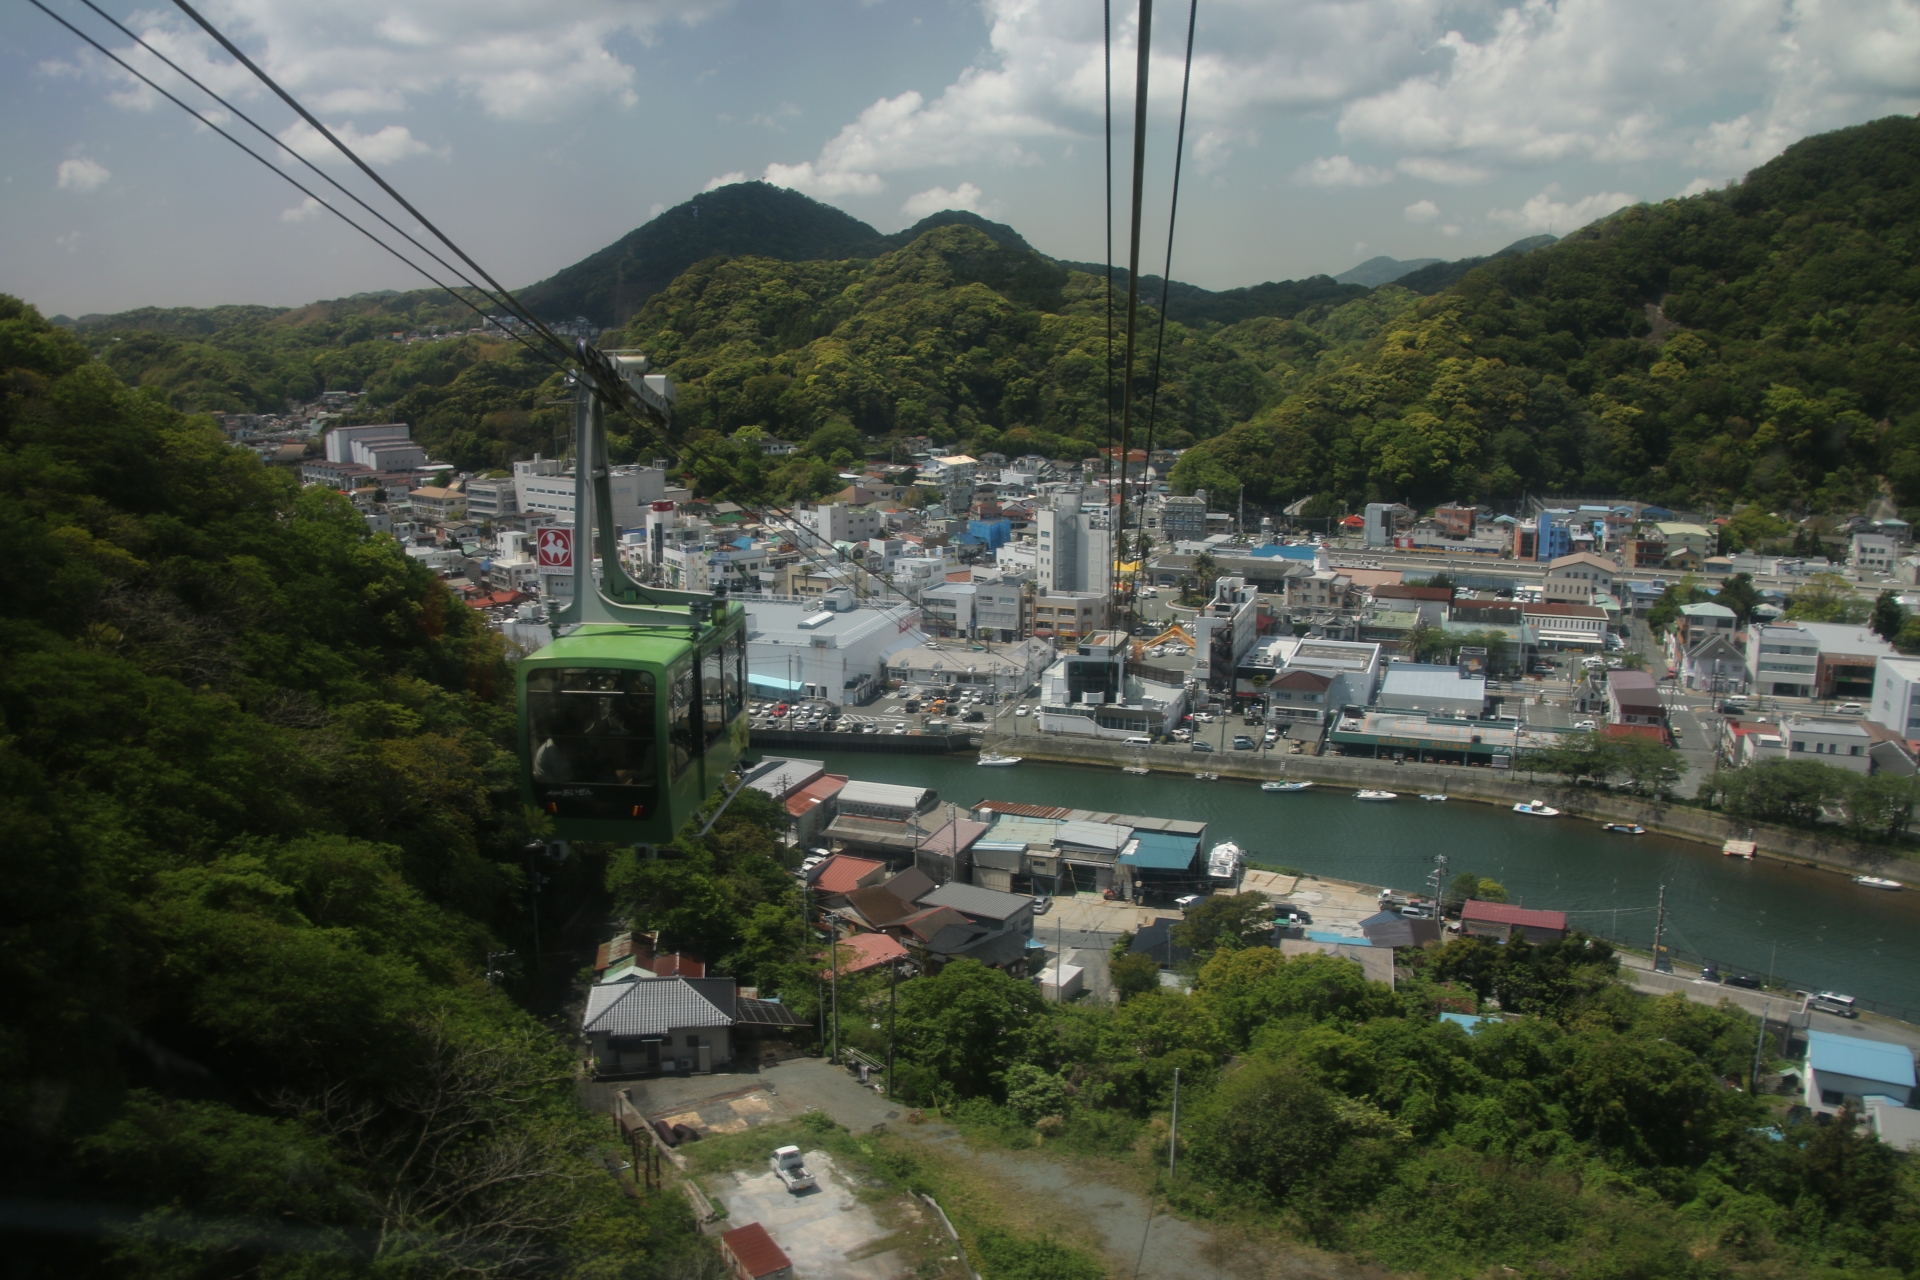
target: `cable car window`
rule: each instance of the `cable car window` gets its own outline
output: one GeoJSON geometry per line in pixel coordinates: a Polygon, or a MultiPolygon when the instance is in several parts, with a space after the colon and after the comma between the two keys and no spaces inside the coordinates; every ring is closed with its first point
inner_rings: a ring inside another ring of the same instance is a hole
{"type": "Polygon", "coordinates": [[[621,805],[651,805],[658,772],[655,676],[642,670],[591,668],[548,668],[529,673],[526,684],[528,734],[534,783],[544,789],[619,787],[646,791],[646,796],[620,800],[621,805]]]}
{"type": "Polygon", "coordinates": [[[702,666],[700,684],[706,743],[712,744],[725,736],[729,722],[726,712],[724,669],[725,663],[722,643],[717,638],[701,657],[702,666]]]}
{"type": "Polygon", "coordinates": [[[669,719],[672,748],[672,779],[678,780],[691,762],[696,750],[696,740],[693,727],[695,714],[694,671],[691,662],[683,662],[671,672],[669,719]]]}
{"type": "Polygon", "coordinates": [[[745,638],[737,632],[727,637],[725,644],[725,703],[727,724],[733,723],[744,711],[746,687],[745,652],[745,638]]]}

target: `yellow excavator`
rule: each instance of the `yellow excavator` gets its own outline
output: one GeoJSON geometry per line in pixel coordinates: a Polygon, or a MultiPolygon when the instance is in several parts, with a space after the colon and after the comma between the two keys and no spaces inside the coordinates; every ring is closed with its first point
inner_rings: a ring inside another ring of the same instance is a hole
{"type": "Polygon", "coordinates": [[[1144,661],[1146,649],[1175,640],[1185,644],[1189,650],[1196,650],[1197,646],[1194,640],[1180,625],[1176,623],[1160,634],[1148,640],[1136,640],[1132,647],[1132,659],[1137,662],[1144,661]]]}

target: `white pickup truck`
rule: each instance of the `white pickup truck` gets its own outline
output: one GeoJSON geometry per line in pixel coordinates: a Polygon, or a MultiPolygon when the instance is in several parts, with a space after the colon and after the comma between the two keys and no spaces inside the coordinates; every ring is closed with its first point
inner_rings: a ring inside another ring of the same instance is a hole
{"type": "Polygon", "coordinates": [[[770,1165],[791,1194],[813,1189],[817,1186],[814,1176],[804,1166],[801,1148],[790,1145],[777,1148],[770,1159],[770,1165]]]}

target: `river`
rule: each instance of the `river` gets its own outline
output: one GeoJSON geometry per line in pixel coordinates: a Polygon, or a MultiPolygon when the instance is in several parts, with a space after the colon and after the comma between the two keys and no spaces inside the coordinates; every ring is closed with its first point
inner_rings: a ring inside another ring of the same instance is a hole
{"type": "Polygon", "coordinates": [[[1176,774],[1126,775],[1113,768],[1030,762],[1009,768],[981,769],[971,756],[915,756],[850,751],[827,756],[828,770],[860,779],[934,787],[943,799],[964,804],[991,799],[1207,821],[1209,843],[1231,838],[1255,861],[1409,891],[1424,891],[1435,853],[1447,854],[1452,875],[1467,871],[1501,882],[1518,905],[1567,911],[1573,926],[1645,949],[1651,945],[1660,885],[1667,889],[1667,942],[1683,960],[1708,960],[1811,989],[1835,989],[1874,1002],[1890,1014],[1920,1023],[1920,893],[1867,890],[1836,873],[1770,862],[1730,859],[1705,846],[1654,835],[1616,836],[1585,820],[1532,818],[1473,802],[1424,803],[1410,795],[1392,803],[1360,803],[1339,787],[1276,795],[1245,781],[1200,782],[1176,774]]]}

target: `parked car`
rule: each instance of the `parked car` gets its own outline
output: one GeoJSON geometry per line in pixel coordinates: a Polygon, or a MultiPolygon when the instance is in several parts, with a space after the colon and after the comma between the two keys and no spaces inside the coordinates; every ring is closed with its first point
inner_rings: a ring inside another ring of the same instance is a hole
{"type": "Polygon", "coordinates": [[[1827,991],[1822,991],[1811,996],[1807,1004],[1810,1009],[1851,1019],[1858,1017],[1857,1003],[1854,997],[1827,991]]]}
{"type": "Polygon", "coordinates": [[[1029,716],[1029,708],[1023,705],[1016,709],[1015,714],[1017,718],[1023,718],[1029,716]]]}
{"type": "Polygon", "coordinates": [[[1741,971],[1737,971],[1727,975],[1724,980],[1726,985],[1753,990],[1761,989],[1764,984],[1760,978],[1752,974],[1741,971]]]}
{"type": "Polygon", "coordinates": [[[1835,710],[1841,714],[1863,714],[1865,710],[1864,705],[1856,701],[1849,701],[1839,705],[1835,710]]]}
{"type": "Polygon", "coordinates": [[[1246,735],[1236,735],[1233,740],[1233,750],[1254,750],[1258,748],[1254,739],[1246,735]]]}
{"type": "Polygon", "coordinates": [[[1183,912],[1202,901],[1204,896],[1199,894],[1189,894],[1176,899],[1174,905],[1183,912]]]}
{"type": "Polygon", "coordinates": [[[1702,966],[1700,981],[1717,983],[1723,981],[1723,977],[1718,967],[1710,963],[1702,966]]]}
{"type": "Polygon", "coordinates": [[[1434,915],[1432,908],[1425,904],[1410,904],[1400,908],[1399,914],[1404,918],[1413,919],[1433,919],[1434,915]]]}
{"type": "Polygon", "coordinates": [[[1043,894],[1033,896],[1032,909],[1035,915],[1046,914],[1051,908],[1051,897],[1043,894]]]}
{"type": "Polygon", "coordinates": [[[1597,728],[1596,722],[1592,719],[1584,719],[1577,722],[1573,727],[1577,730],[1593,730],[1597,728]]]}
{"type": "Polygon", "coordinates": [[[1191,743],[1190,747],[1191,751],[1196,752],[1212,753],[1215,749],[1212,744],[1203,740],[1196,740],[1191,743]]]}

